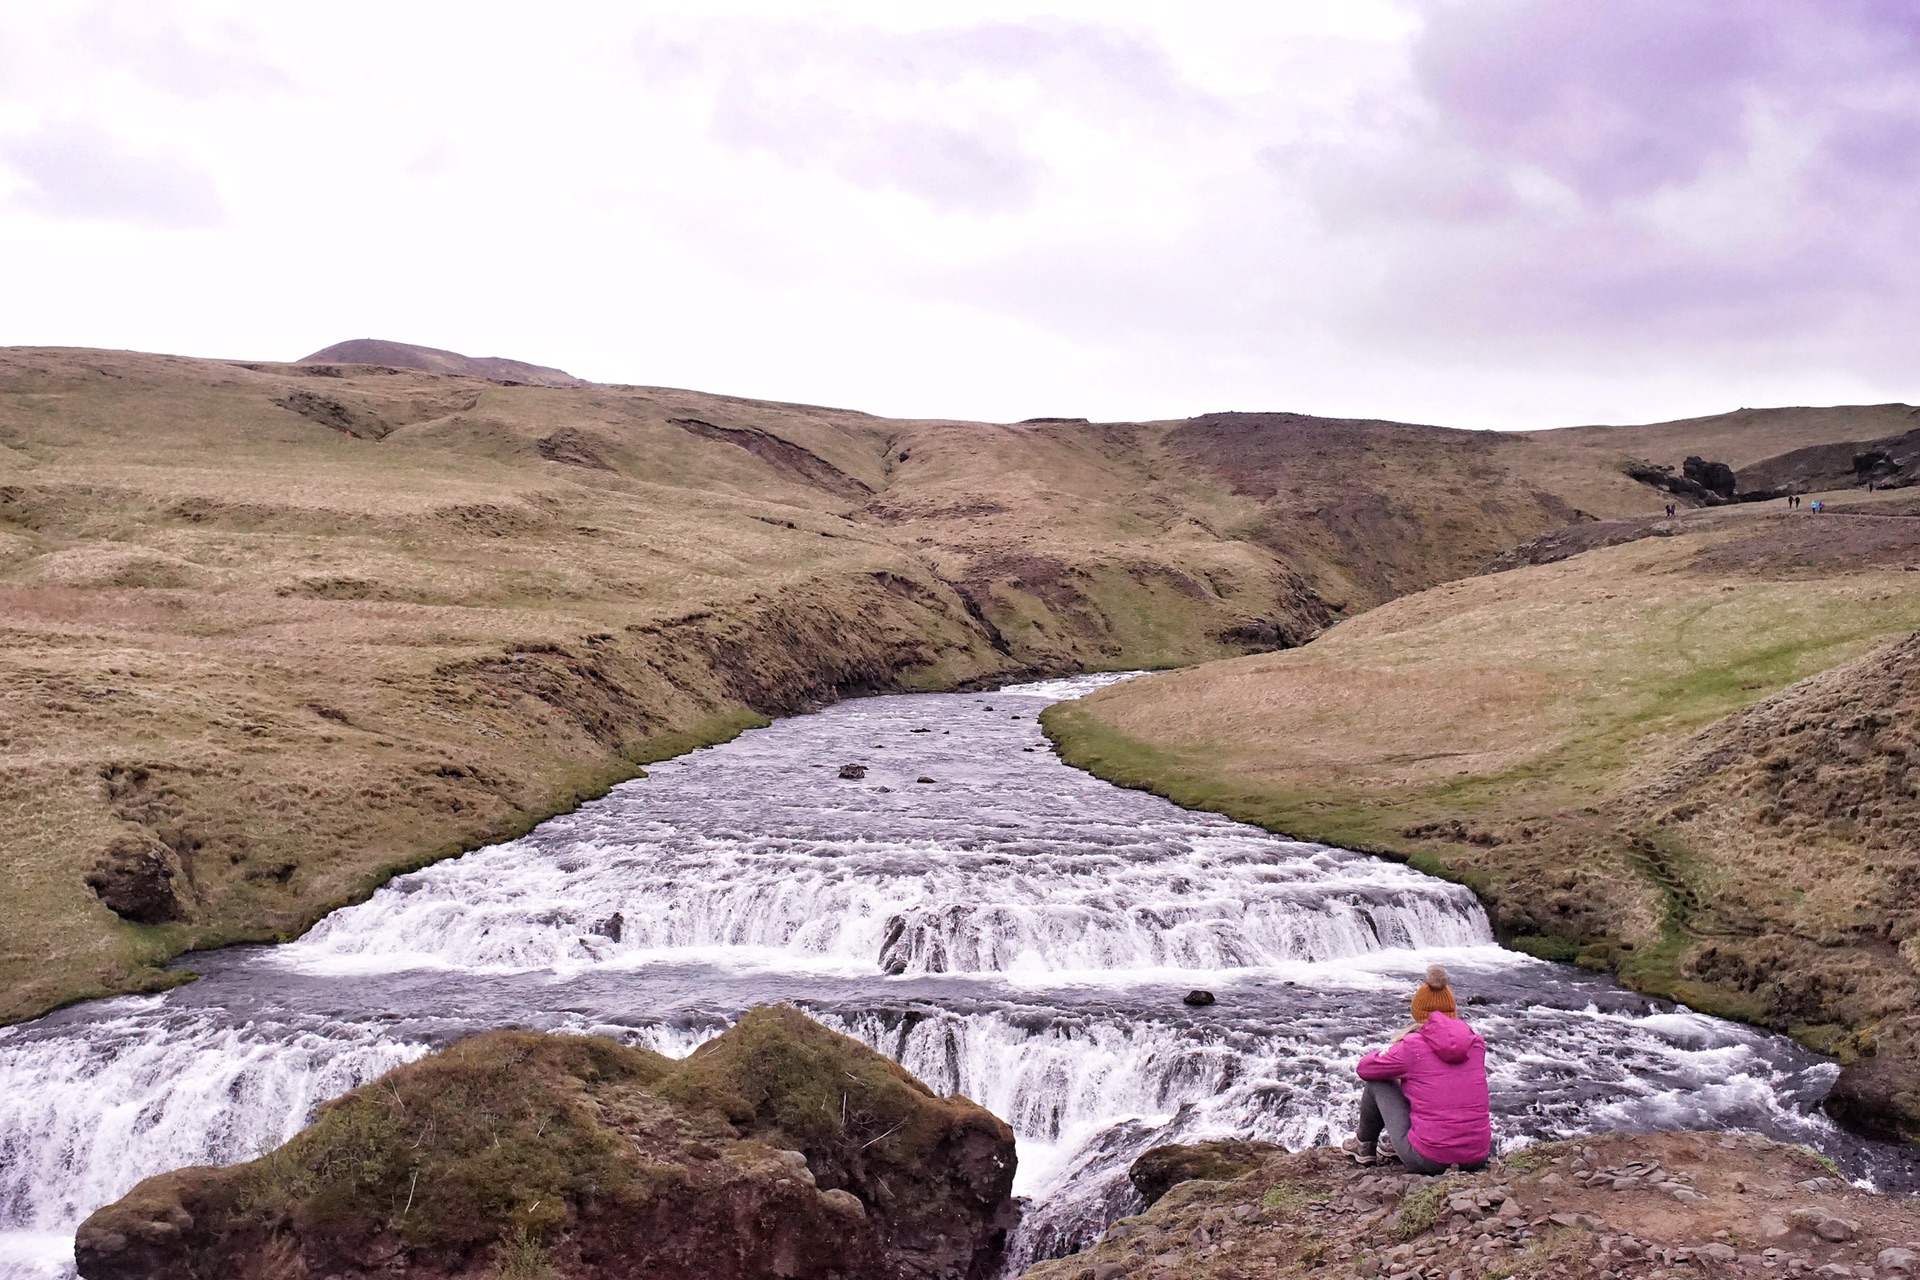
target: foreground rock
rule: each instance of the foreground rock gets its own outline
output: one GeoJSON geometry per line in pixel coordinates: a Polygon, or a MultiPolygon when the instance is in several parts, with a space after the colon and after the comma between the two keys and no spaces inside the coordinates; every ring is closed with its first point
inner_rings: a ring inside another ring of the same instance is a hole
{"type": "Polygon", "coordinates": [[[1012,1217],[1013,1135],[1006,1124],[964,1098],[940,1099],[900,1067],[788,1008],[760,1009],[682,1062],[599,1038],[501,1032],[474,1037],[326,1105],[314,1125],[266,1158],[226,1169],[190,1168],[149,1179],[81,1224],[75,1250],[85,1280],[395,1276],[442,1277],[491,1275],[709,1280],[864,1276],[904,1280],[980,1280],[994,1272],[1012,1217]]]}
{"type": "Polygon", "coordinates": [[[1649,1136],[1613,1135],[1528,1148],[1478,1174],[1419,1179],[1399,1172],[1396,1164],[1361,1169],[1330,1149],[1270,1154],[1250,1171],[1228,1180],[1180,1182],[1148,1211],[1112,1225],[1094,1249],[1027,1270],[1022,1280],[1186,1280],[1305,1275],[1441,1280],[1513,1276],[1648,1278],[1731,1275],[1886,1278],[1920,1273],[1920,1202],[1859,1191],[1842,1182],[1827,1163],[1805,1150],[1747,1136],[1683,1133],[1649,1136]]]}

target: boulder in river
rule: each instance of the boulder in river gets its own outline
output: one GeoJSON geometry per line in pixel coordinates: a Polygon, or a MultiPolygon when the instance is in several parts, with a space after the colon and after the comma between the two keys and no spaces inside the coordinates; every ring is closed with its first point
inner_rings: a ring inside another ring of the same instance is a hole
{"type": "Polygon", "coordinates": [[[499,1274],[662,1280],[820,1280],[858,1275],[907,1280],[983,1280],[995,1271],[1013,1216],[1014,1135],[1005,1123],[965,1098],[939,1098],[897,1064],[783,1006],[756,1010],[682,1062],[596,1037],[497,1031],[470,1038],[323,1106],[314,1124],[265,1158],[225,1169],[189,1168],[147,1179],[80,1225],[75,1254],[85,1280],[178,1280],[214,1274],[232,1280],[367,1274],[444,1278],[499,1274]]]}
{"type": "Polygon", "coordinates": [[[1212,992],[1202,989],[1195,989],[1188,992],[1183,998],[1183,1003],[1192,1007],[1202,1007],[1216,1004],[1216,998],[1212,992]]]}
{"type": "Polygon", "coordinates": [[[847,763],[839,767],[838,778],[849,780],[859,780],[864,778],[867,772],[867,767],[863,765],[854,763],[847,763]]]}

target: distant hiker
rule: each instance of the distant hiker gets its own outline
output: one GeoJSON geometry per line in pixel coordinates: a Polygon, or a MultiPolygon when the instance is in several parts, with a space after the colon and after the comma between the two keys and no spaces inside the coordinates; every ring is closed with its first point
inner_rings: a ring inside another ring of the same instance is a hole
{"type": "Polygon", "coordinates": [[[1342,1146],[1359,1163],[1372,1163],[1378,1156],[1382,1132],[1407,1172],[1425,1175],[1445,1173],[1451,1166],[1474,1171],[1484,1166],[1491,1152],[1491,1121],[1483,1039],[1464,1022],[1437,1009],[1385,1051],[1366,1054],[1355,1067],[1358,1075],[1367,1082],[1361,1100],[1357,1135],[1342,1146]]]}
{"type": "Polygon", "coordinates": [[[1669,503],[1665,505],[1665,516],[1672,519],[1676,513],[1676,509],[1675,504],[1669,503]]]}
{"type": "Polygon", "coordinates": [[[1438,1011],[1457,1017],[1457,1008],[1454,995],[1450,988],[1448,974],[1442,966],[1434,965],[1428,968],[1423,984],[1414,993],[1411,1004],[1412,1019],[1417,1024],[1423,1024],[1431,1013],[1438,1011]]]}

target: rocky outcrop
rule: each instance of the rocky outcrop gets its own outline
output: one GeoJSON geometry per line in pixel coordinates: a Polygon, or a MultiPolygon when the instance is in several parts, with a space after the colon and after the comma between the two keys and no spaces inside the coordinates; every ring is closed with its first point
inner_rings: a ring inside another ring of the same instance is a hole
{"type": "Polygon", "coordinates": [[[189,873],[178,854],[159,840],[140,835],[126,835],[112,841],[85,877],[85,883],[105,905],[128,922],[149,925],[164,924],[189,918],[191,893],[189,873]]]}
{"type": "Polygon", "coordinates": [[[1624,467],[1624,473],[1630,478],[1700,505],[1718,505],[1735,502],[1760,501],[1779,496],[1781,491],[1748,483],[1743,488],[1732,467],[1725,463],[1691,455],[1684,459],[1680,473],[1675,474],[1671,466],[1642,461],[1631,462],[1624,467]]]}
{"type": "Polygon", "coordinates": [[[1407,1175],[1396,1163],[1362,1169],[1330,1149],[1270,1153],[1250,1168],[1180,1182],[1148,1211],[1112,1224],[1094,1248],[1028,1269],[1022,1280],[1194,1280],[1283,1275],[1445,1280],[1503,1276],[1652,1278],[1668,1276],[1888,1276],[1920,1274],[1920,1207],[1913,1199],[1860,1192],[1809,1151],[1746,1135],[1680,1133],[1644,1136],[1616,1134],[1525,1148],[1479,1172],[1430,1178],[1407,1175]]]}
{"type": "Polygon", "coordinates": [[[500,1032],[473,1037],[324,1106],[312,1127],[261,1160],[225,1169],[189,1168],[149,1179],[81,1224],[75,1253],[85,1280],[269,1279],[288,1275],[450,1277],[489,1274],[630,1280],[819,1280],[851,1276],[906,1280],[983,1280],[993,1273],[1012,1220],[1013,1135],[1006,1124],[964,1098],[940,1099],[900,1067],[788,1008],[760,1008],[682,1062],[599,1038],[500,1032]]]}
{"type": "Polygon", "coordinates": [[[1152,1148],[1134,1161],[1128,1171],[1129,1180],[1150,1207],[1175,1185],[1192,1180],[1225,1181],[1251,1171],[1282,1150],[1274,1144],[1236,1139],[1223,1139],[1195,1144],[1172,1144],[1152,1148]]]}

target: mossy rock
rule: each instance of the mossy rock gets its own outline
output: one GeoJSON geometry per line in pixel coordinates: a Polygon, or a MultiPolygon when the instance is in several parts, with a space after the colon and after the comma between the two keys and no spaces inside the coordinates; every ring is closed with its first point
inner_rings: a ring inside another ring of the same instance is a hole
{"type": "Polygon", "coordinates": [[[1260,1166],[1267,1157],[1284,1150],[1274,1144],[1234,1139],[1225,1139],[1192,1144],[1172,1144],[1155,1147],[1144,1153],[1133,1162],[1128,1171],[1129,1180],[1150,1207],[1175,1186],[1189,1180],[1226,1181],[1239,1177],[1260,1166]]]}
{"type": "Polygon", "coordinates": [[[499,1275],[724,1280],[882,1275],[920,1280],[983,1280],[995,1270],[1012,1219],[1013,1136],[1007,1125],[965,1098],[939,1098],[900,1067],[788,1007],[759,1008],[683,1062],[601,1038],[500,1031],[473,1037],[325,1105],[310,1128],[262,1159],[225,1169],[189,1168],[149,1179],[81,1224],[75,1250],[85,1280],[170,1280],[216,1274],[235,1280],[370,1273],[427,1277],[499,1275]]]}

